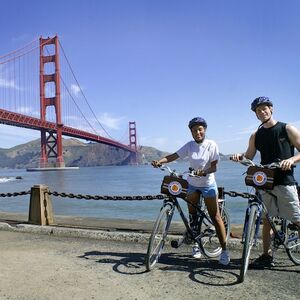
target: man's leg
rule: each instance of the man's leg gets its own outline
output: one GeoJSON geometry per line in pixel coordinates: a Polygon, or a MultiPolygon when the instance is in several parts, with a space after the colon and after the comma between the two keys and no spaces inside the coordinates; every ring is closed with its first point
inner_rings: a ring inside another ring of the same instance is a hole
{"type": "Polygon", "coordinates": [[[262,235],[263,249],[263,253],[264,255],[268,255],[272,256],[271,245],[271,227],[269,223],[266,218],[263,218],[263,224],[262,235]]]}

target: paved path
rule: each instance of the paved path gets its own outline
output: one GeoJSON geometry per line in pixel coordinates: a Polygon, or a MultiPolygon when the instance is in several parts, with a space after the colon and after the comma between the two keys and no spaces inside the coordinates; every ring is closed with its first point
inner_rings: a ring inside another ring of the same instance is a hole
{"type": "Polygon", "coordinates": [[[238,274],[240,250],[232,251],[232,263],[227,267],[222,267],[217,264],[217,260],[209,260],[203,259],[197,260],[190,258],[190,248],[184,247],[175,250],[167,247],[156,270],[147,273],[143,264],[147,245],[143,243],[74,237],[57,236],[52,234],[41,234],[21,232],[9,230],[4,226],[0,232],[1,253],[0,258],[0,299],[60,299],[64,300],[73,299],[142,299],[247,299],[299,299],[300,289],[299,281],[300,277],[300,269],[292,264],[283,252],[278,257],[278,266],[272,270],[249,270],[247,280],[242,284],[238,284],[238,274]]]}

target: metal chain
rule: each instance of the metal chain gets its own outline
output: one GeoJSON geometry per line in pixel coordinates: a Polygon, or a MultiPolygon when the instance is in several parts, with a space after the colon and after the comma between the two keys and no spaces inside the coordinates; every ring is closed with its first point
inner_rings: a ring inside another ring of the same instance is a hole
{"type": "Polygon", "coordinates": [[[0,197],[12,197],[24,195],[27,195],[31,193],[30,189],[29,191],[16,192],[12,193],[0,193],[0,197]]]}
{"type": "MultiPolygon", "coordinates": [[[[53,192],[47,191],[49,192],[45,192],[50,195],[57,196],[65,198],[71,198],[90,200],[128,200],[132,201],[141,200],[157,200],[155,199],[161,200],[166,199],[169,197],[166,195],[161,195],[163,194],[155,195],[133,196],[110,196],[104,195],[106,196],[96,195],[89,195],[77,194],[61,192],[61,193],[54,191],[53,192]]],[[[233,191],[224,191],[224,195],[227,195],[231,197],[253,198],[255,195],[248,193],[241,193],[233,191]]],[[[31,193],[30,189],[29,191],[16,192],[10,193],[0,193],[0,197],[14,197],[18,196],[27,195],[31,193]]]]}
{"type": "Polygon", "coordinates": [[[229,192],[224,191],[224,194],[226,194],[230,196],[231,197],[238,197],[247,198],[249,199],[254,197],[255,195],[248,193],[241,193],[233,191],[229,191],[229,192]]]}
{"type": "Polygon", "coordinates": [[[153,200],[158,199],[160,200],[168,198],[168,196],[160,194],[161,195],[155,195],[135,196],[111,196],[91,195],[75,194],[71,193],[67,193],[61,192],[61,193],[54,191],[52,192],[48,191],[47,194],[60,197],[67,198],[65,197],[72,198],[90,200],[132,200],[153,200]]]}

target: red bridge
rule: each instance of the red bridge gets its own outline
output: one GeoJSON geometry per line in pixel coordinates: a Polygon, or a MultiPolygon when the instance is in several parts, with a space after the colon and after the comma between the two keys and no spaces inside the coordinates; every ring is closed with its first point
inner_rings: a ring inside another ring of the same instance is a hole
{"type": "Polygon", "coordinates": [[[41,38],[30,43],[22,48],[0,57],[0,123],[41,131],[41,147],[40,168],[49,167],[49,158],[55,158],[55,167],[64,167],[62,136],[75,137],[108,145],[122,149],[130,153],[130,163],[137,164],[137,139],[135,122],[129,122],[129,141],[127,145],[112,138],[108,133],[95,115],[76,78],[57,36],[50,38],[41,38]],[[62,52],[65,64],[62,73],[60,51],[62,52]]]}

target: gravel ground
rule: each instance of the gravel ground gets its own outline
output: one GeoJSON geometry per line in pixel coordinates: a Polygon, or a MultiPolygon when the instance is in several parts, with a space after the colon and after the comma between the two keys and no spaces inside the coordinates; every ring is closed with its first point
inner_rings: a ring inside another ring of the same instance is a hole
{"type": "Polygon", "coordinates": [[[156,269],[147,273],[143,264],[147,243],[114,241],[85,238],[65,237],[50,235],[0,230],[1,253],[0,258],[0,299],[117,299],[243,299],[299,299],[300,287],[299,283],[300,275],[300,267],[292,264],[283,252],[278,253],[277,260],[277,266],[271,270],[249,270],[245,282],[241,284],[238,281],[240,250],[236,249],[231,253],[232,260],[229,266],[225,267],[219,266],[216,260],[201,259],[197,260],[191,258],[189,248],[185,246],[178,249],[166,248],[156,269]]]}

